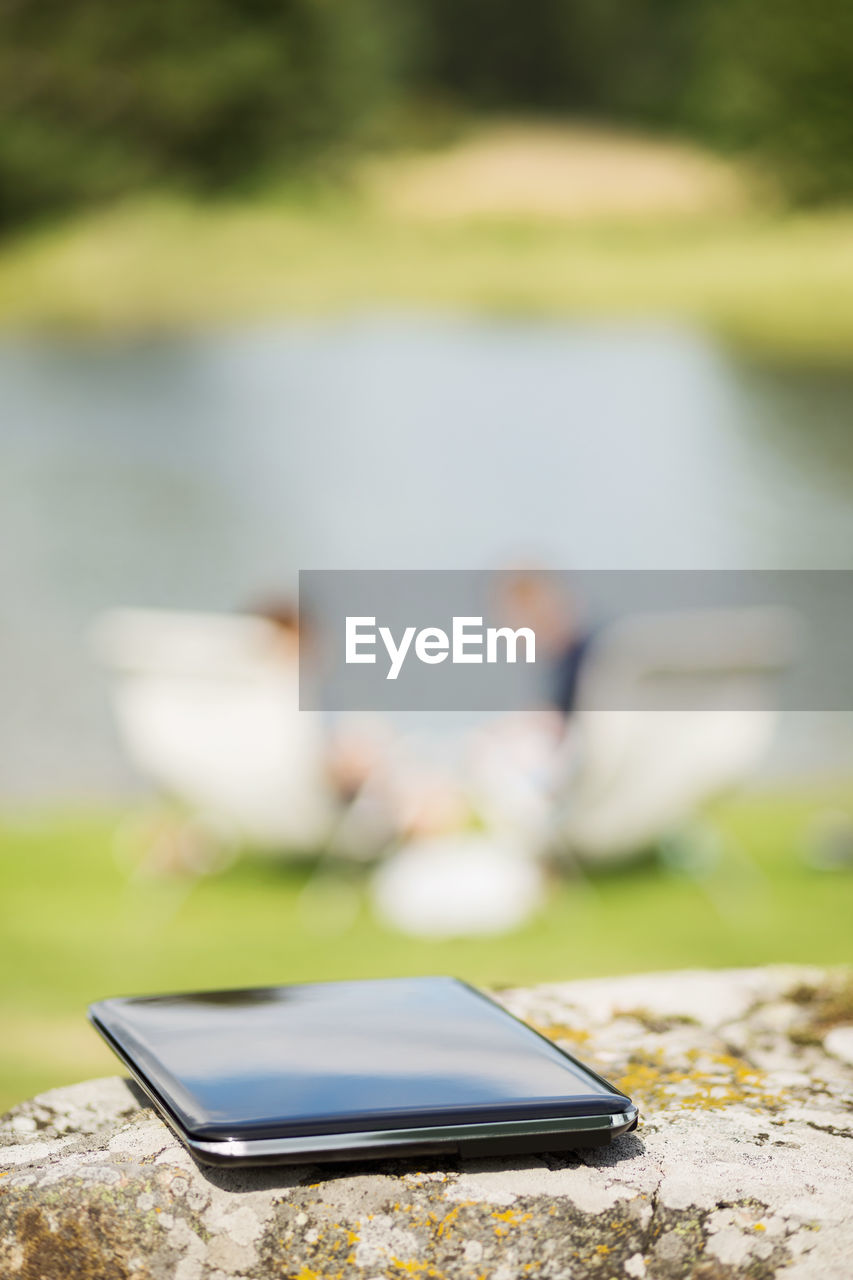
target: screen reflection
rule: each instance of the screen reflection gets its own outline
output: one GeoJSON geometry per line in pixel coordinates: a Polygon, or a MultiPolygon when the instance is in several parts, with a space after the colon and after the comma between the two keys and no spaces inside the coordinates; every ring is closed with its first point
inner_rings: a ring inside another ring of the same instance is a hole
{"type": "Polygon", "coordinates": [[[626,1099],[480,994],[449,978],[352,982],[104,1001],[94,1014],[190,1129],[199,1134],[319,1131],[323,1128],[401,1127],[421,1118],[492,1118],[621,1110],[626,1099]]]}

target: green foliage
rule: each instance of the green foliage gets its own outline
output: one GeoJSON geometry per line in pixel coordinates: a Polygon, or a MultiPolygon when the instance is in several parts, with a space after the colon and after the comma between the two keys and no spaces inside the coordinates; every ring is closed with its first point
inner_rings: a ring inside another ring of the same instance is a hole
{"type": "Polygon", "coordinates": [[[510,0],[419,0],[424,34],[420,77],[464,103],[488,109],[561,110],[695,132],[723,147],[747,150],[772,171],[795,201],[814,202],[853,197],[853,7],[848,0],[816,0],[806,7],[797,0],[528,0],[522,10],[510,0]]]}
{"type": "Polygon", "coordinates": [[[463,101],[484,107],[561,110],[656,121],[678,118],[692,68],[696,23],[696,0],[530,0],[521,8],[511,0],[420,0],[425,51],[420,70],[427,79],[463,101]]]}
{"type": "Polygon", "coordinates": [[[2,0],[3,34],[0,68],[0,225],[16,222],[42,212],[112,196],[148,184],[177,184],[212,191],[230,189],[273,168],[280,172],[359,137],[383,103],[389,89],[395,42],[391,17],[370,0],[130,0],[2,0]]]}
{"type": "Polygon", "coordinates": [[[848,0],[814,0],[806,6],[798,0],[707,0],[702,27],[702,60],[693,89],[692,118],[719,142],[749,150],[767,163],[794,199],[807,203],[853,198],[853,7],[848,0]]]}
{"type": "Polygon", "coordinates": [[[460,108],[564,112],[702,132],[720,144],[749,148],[767,161],[796,199],[815,201],[853,196],[853,8],[848,0],[816,0],[806,8],[795,0],[528,0],[522,8],[508,0],[159,0],[0,0],[0,227],[145,187],[177,186],[203,192],[225,191],[306,166],[326,169],[394,117],[403,120],[408,99],[447,100],[460,108]]]}

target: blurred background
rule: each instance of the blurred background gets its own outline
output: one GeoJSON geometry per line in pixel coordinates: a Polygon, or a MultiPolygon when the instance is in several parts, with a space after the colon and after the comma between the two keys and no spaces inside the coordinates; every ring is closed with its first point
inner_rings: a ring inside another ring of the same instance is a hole
{"type": "Polygon", "coordinates": [[[705,721],[685,740],[642,723],[616,745],[566,702],[535,723],[477,726],[436,714],[418,723],[324,721],[296,711],[295,575],[300,568],[490,568],[525,561],[573,569],[853,569],[853,8],[835,0],[533,0],[408,0],[178,0],[41,0],[4,5],[0,54],[0,809],[0,1108],[46,1087],[114,1069],[83,1019],[87,1002],[114,993],[441,971],[482,983],[511,984],[658,968],[849,960],[853,885],[853,719],[843,712],[772,717],[718,738],[713,761],[704,759],[705,721]],[[620,831],[592,838],[581,819],[601,778],[620,831]],[[661,802],[638,818],[638,794],[661,802]]]}

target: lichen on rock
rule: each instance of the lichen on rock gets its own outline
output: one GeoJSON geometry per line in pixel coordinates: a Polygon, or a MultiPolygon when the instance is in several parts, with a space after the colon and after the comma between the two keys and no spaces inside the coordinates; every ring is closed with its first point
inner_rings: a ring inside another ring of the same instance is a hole
{"type": "Polygon", "coordinates": [[[813,970],[769,969],[718,973],[682,973],[561,984],[500,993],[503,1003],[629,1091],[643,1111],[640,1130],[596,1151],[485,1161],[434,1160],[232,1171],[199,1167],[129,1083],[115,1077],[55,1090],[16,1107],[0,1120],[0,1277],[5,1280],[301,1280],[395,1277],[471,1280],[615,1280],[734,1280],[738,1277],[847,1280],[853,1255],[853,1113],[853,1066],[845,1049],[853,1023],[850,976],[813,970]]]}

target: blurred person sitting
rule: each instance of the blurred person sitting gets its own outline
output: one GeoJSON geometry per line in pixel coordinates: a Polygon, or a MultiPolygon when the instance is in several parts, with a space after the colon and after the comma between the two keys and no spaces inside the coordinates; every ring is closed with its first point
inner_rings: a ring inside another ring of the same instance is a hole
{"type": "Polygon", "coordinates": [[[498,610],[510,619],[512,625],[529,627],[536,635],[537,663],[544,657],[546,677],[543,693],[546,706],[559,714],[564,722],[576,710],[582,670],[594,640],[594,629],[586,623],[581,603],[564,584],[564,575],[536,569],[510,570],[502,584],[498,600],[498,610]]]}

